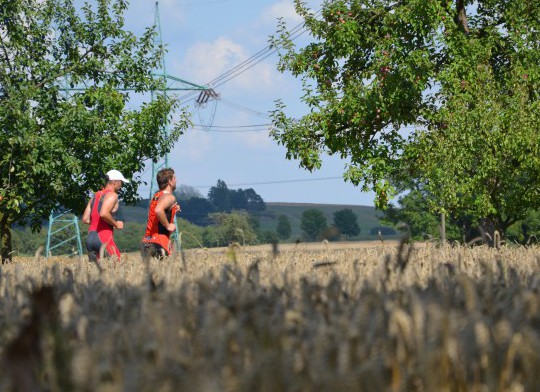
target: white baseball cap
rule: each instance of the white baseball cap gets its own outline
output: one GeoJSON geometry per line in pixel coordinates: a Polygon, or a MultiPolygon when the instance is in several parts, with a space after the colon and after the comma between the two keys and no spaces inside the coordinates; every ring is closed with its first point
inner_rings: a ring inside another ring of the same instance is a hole
{"type": "Polygon", "coordinates": [[[111,170],[107,172],[106,175],[109,181],[118,180],[119,180],[125,183],[129,183],[129,180],[128,180],[124,177],[120,171],[116,170],[111,170]]]}

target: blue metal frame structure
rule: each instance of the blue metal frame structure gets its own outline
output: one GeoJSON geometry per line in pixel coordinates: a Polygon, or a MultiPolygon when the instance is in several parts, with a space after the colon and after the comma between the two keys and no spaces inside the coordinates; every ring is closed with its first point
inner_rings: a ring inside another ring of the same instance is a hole
{"type": "Polygon", "coordinates": [[[61,212],[54,216],[54,212],[51,212],[49,219],[49,223],[45,254],[47,258],[51,256],[54,249],[58,249],[66,246],[70,242],[76,240],[77,254],[82,257],[82,246],[78,220],[77,216],[69,212],[61,212]],[[64,237],[58,237],[59,233],[64,234],[64,237]],[[60,224],[59,228],[55,227],[60,224]],[[68,238],[64,238],[67,234],[68,238]]]}

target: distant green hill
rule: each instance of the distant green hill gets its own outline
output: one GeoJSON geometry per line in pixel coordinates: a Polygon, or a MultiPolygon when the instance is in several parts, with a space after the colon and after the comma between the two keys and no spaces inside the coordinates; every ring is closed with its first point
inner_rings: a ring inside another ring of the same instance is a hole
{"type": "Polygon", "coordinates": [[[266,203],[267,209],[263,216],[260,218],[261,230],[276,230],[279,215],[285,215],[289,217],[292,229],[291,241],[301,237],[301,233],[300,226],[302,213],[306,210],[311,209],[317,209],[323,212],[327,220],[328,226],[332,225],[334,212],[347,208],[352,210],[356,214],[361,231],[359,236],[350,238],[352,240],[370,240],[377,239],[377,235],[370,234],[371,230],[382,225],[375,207],[355,205],[314,204],[306,203],[274,203],[270,202],[266,203]]]}
{"type": "MultiPolygon", "coordinates": [[[[267,209],[260,217],[260,230],[266,230],[275,231],[277,226],[278,218],[282,214],[287,216],[291,222],[292,232],[290,239],[292,241],[301,238],[301,234],[300,225],[302,213],[306,210],[311,209],[317,209],[323,212],[327,220],[329,227],[333,222],[333,216],[334,212],[347,208],[351,209],[357,216],[361,232],[359,236],[351,238],[351,240],[370,240],[377,239],[377,235],[371,234],[372,229],[382,226],[375,207],[354,205],[313,204],[307,203],[292,203],[266,202],[267,209]]],[[[128,206],[122,205],[119,210],[119,219],[123,219],[126,222],[133,222],[146,223],[147,215],[147,206],[128,206]]]]}
{"type": "Polygon", "coordinates": [[[146,223],[148,215],[148,208],[145,206],[127,206],[121,204],[118,211],[117,215],[118,219],[128,222],[146,223]]]}

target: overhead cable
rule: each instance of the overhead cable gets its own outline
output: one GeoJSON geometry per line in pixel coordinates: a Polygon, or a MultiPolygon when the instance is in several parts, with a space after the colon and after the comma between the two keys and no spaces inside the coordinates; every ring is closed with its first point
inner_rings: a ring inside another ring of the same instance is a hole
{"type": "Polygon", "coordinates": [[[245,112],[262,118],[268,118],[268,116],[266,113],[254,110],[244,106],[235,103],[228,100],[222,98],[220,101],[222,103],[229,106],[245,112]]]}
{"type": "MultiPolygon", "coordinates": [[[[339,179],[343,180],[342,176],[338,177],[328,177],[309,179],[284,180],[269,181],[261,182],[243,183],[231,184],[227,184],[228,187],[246,186],[253,185],[268,185],[286,183],[293,183],[308,182],[317,181],[334,180],[339,179]]],[[[211,188],[217,185],[200,185],[198,186],[191,186],[194,188],[211,188]]]]}
{"type": "MultiPolygon", "coordinates": [[[[220,86],[256,65],[271,55],[277,52],[278,48],[272,49],[271,45],[267,45],[267,46],[228,71],[209,82],[206,85],[214,87],[220,86]]],[[[290,39],[294,40],[307,31],[303,27],[303,23],[300,23],[290,31],[290,39]]],[[[185,101],[197,92],[192,92],[180,97],[180,101],[185,101]]],[[[315,15],[320,14],[320,10],[315,13],[315,15]]]]}
{"type": "MultiPolygon", "coordinates": [[[[213,125],[209,127],[211,128],[245,128],[264,127],[269,127],[273,124],[269,123],[265,123],[267,124],[261,124],[243,125],[239,125],[223,126],[213,125]]],[[[201,124],[192,124],[196,127],[205,127],[205,125],[201,124]]]]}

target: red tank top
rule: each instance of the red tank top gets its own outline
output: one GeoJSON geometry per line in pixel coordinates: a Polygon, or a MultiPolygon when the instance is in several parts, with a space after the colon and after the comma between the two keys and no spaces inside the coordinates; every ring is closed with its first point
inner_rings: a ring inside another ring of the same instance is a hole
{"type": "MultiPolygon", "coordinates": [[[[160,198],[163,194],[163,191],[159,191],[155,193],[150,203],[148,216],[148,220],[145,235],[145,237],[151,237],[160,234],[169,237],[171,233],[160,223],[155,213],[155,209],[160,198]]],[[[174,219],[175,215],[178,211],[179,207],[175,204],[165,211],[166,216],[168,223],[174,223],[174,219]]]]}
{"type": "Polygon", "coordinates": [[[104,230],[113,230],[113,227],[100,217],[100,211],[103,201],[105,194],[113,191],[110,189],[102,189],[95,194],[92,200],[91,209],[91,213],[89,231],[95,231],[100,232],[104,230]]]}

